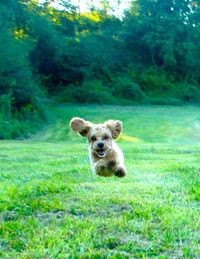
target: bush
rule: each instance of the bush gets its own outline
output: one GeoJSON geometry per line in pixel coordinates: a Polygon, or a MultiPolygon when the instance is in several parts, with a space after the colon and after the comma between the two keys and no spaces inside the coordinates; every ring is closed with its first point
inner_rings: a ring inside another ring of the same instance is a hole
{"type": "Polygon", "coordinates": [[[174,80],[172,76],[169,78],[168,74],[164,71],[160,69],[152,67],[151,67],[144,70],[139,74],[138,79],[139,82],[145,92],[150,93],[155,93],[159,95],[165,94],[168,93],[173,90],[174,86],[173,82],[174,80]]]}
{"type": "MultiPolygon", "coordinates": [[[[23,119],[21,112],[20,114],[11,115],[13,116],[8,120],[5,119],[3,114],[1,112],[0,115],[0,139],[14,139],[23,138],[28,136],[38,130],[44,122],[38,113],[30,113],[32,114],[28,118],[24,117],[23,119]]],[[[27,113],[26,116],[28,117],[27,113]]]]}
{"type": "Polygon", "coordinates": [[[88,103],[103,103],[101,104],[107,103],[111,103],[115,102],[115,98],[112,96],[112,92],[111,91],[108,87],[104,86],[102,82],[98,80],[85,80],[82,85],[72,85],[72,84],[68,86],[63,90],[61,91],[57,97],[58,100],[62,102],[66,102],[71,101],[69,102],[88,103]]]}
{"type": "Polygon", "coordinates": [[[142,101],[145,97],[145,95],[141,89],[140,85],[133,81],[128,77],[125,75],[121,75],[123,76],[119,76],[115,79],[114,80],[113,93],[114,95],[122,98],[129,99],[135,101],[142,101]]]}
{"type": "Polygon", "coordinates": [[[137,75],[137,80],[141,85],[147,96],[148,101],[155,104],[179,104],[182,102],[200,102],[200,89],[197,83],[194,82],[192,83],[177,81],[172,75],[168,75],[167,72],[157,68],[150,67],[142,72],[142,73],[137,75]]]}
{"type": "Polygon", "coordinates": [[[0,113],[0,139],[9,139],[16,138],[20,136],[21,130],[20,131],[21,126],[19,121],[15,119],[5,120],[3,114],[0,113]]]}
{"type": "Polygon", "coordinates": [[[12,101],[11,94],[2,94],[4,95],[0,95],[0,111],[1,117],[8,120],[9,118],[10,120],[11,115],[12,101]]]}
{"type": "Polygon", "coordinates": [[[44,108],[41,102],[36,102],[36,99],[34,105],[30,103],[25,105],[18,111],[12,106],[14,99],[11,94],[6,94],[4,95],[0,95],[0,139],[5,139],[20,138],[28,136],[28,134],[32,133],[41,126],[43,120],[44,122],[46,118],[46,116],[44,110],[44,108]]]}
{"type": "Polygon", "coordinates": [[[200,102],[200,89],[197,85],[188,83],[186,82],[181,82],[177,84],[176,83],[173,93],[177,98],[182,100],[186,102],[200,102]]]}

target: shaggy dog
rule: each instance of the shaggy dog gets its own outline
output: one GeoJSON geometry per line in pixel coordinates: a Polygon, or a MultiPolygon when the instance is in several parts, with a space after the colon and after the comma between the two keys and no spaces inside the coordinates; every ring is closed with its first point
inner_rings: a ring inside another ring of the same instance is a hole
{"type": "Polygon", "coordinates": [[[92,169],[97,175],[101,176],[105,176],[105,177],[114,175],[118,177],[124,177],[126,174],[126,170],[124,164],[124,159],[123,154],[119,147],[114,141],[120,134],[122,130],[122,123],[117,120],[109,120],[101,124],[94,124],[88,121],[86,121],[80,118],[75,118],[71,119],[70,125],[73,131],[78,132],[82,136],[87,138],[89,142],[89,155],[92,169]]]}

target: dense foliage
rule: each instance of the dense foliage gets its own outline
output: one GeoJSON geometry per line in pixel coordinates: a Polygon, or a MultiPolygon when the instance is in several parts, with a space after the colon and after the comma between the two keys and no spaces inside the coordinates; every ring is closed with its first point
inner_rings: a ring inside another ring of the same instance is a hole
{"type": "MultiPolygon", "coordinates": [[[[45,116],[44,109],[47,98],[53,98],[57,101],[64,102],[120,103],[143,102],[165,103],[182,101],[189,102],[200,102],[200,49],[198,45],[200,37],[200,7],[198,1],[184,0],[142,0],[132,1],[129,8],[122,17],[112,14],[109,1],[102,1],[102,7],[98,8],[88,1],[90,11],[83,13],[69,1],[59,1],[63,8],[56,9],[51,6],[51,1],[45,1],[42,5],[33,0],[1,0],[0,5],[0,124],[0,138],[9,138],[24,135],[38,127],[45,116]]],[[[120,5],[120,0],[115,2],[120,5]]]]}

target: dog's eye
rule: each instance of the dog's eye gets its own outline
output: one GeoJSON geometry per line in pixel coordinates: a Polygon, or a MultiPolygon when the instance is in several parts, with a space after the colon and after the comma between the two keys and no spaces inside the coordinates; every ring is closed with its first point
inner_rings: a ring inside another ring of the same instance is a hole
{"type": "Polygon", "coordinates": [[[105,137],[104,135],[102,139],[104,140],[108,140],[109,138],[108,134],[107,136],[106,134],[105,137]]]}
{"type": "Polygon", "coordinates": [[[96,136],[92,136],[91,139],[91,141],[96,141],[96,136]]]}

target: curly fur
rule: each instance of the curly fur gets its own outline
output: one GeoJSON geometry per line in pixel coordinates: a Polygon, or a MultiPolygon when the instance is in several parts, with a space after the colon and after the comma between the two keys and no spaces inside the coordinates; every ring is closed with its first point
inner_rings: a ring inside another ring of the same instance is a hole
{"type": "Polygon", "coordinates": [[[82,136],[87,138],[89,143],[89,155],[92,169],[97,175],[102,176],[112,176],[114,175],[118,177],[124,177],[126,174],[126,169],[124,163],[124,157],[122,152],[118,145],[113,141],[118,137],[122,131],[122,122],[117,120],[109,120],[101,124],[94,124],[81,118],[75,117],[70,121],[70,125],[73,131],[78,132],[82,136]]]}

